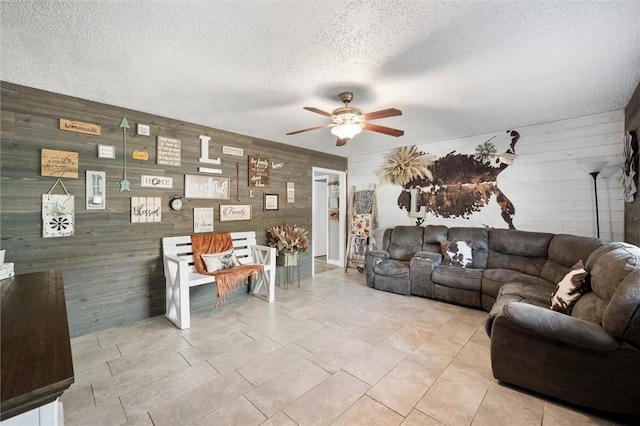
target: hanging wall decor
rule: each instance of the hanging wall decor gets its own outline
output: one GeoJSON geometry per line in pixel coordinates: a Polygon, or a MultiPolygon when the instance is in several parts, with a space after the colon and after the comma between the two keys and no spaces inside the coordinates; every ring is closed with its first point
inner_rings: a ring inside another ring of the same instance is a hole
{"type": "Polygon", "coordinates": [[[131,223],[140,223],[161,222],[161,197],[131,197],[131,223]]]}
{"type": "Polygon", "coordinates": [[[185,175],[184,192],[185,198],[200,199],[230,199],[230,178],[215,177],[200,175],[185,175]]]}
{"type": "Polygon", "coordinates": [[[59,128],[62,130],[84,134],[97,135],[97,136],[101,135],[101,126],[96,124],[69,120],[65,119],[59,119],[59,128]]]}
{"type": "Polygon", "coordinates": [[[247,185],[250,187],[269,187],[270,164],[269,159],[265,158],[249,156],[248,175],[249,180],[247,185]]]}
{"type": "Polygon", "coordinates": [[[124,160],[123,167],[123,178],[120,182],[120,187],[119,191],[122,192],[126,191],[130,191],[130,182],[127,180],[126,169],[127,150],[126,143],[126,130],[130,127],[126,118],[127,117],[123,117],[121,121],[119,126],[123,131],[123,156],[124,160]]]}
{"type": "Polygon", "coordinates": [[[194,223],[194,233],[213,232],[214,230],[214,208],[194,208],[194,213],[193,217],[194,223]]]}
{"type": "Polygon", "coordinates": [[[41,176],[51,176],[59,178],[78,178],[79,153],[73,152],[45,149],[41,149],[41,176]]]}
{"type": "Polygon", "coordinates": [[[170,166],[181,167],[181,140],[162,136],[157,136],[157,164],[170,166]]]}
{"type": "Polygon", "coordinates": [[[43,238],[64,237],[73,236],[75,220],[74,196],[69,194],[66,188],[59,178],[56,181],[47,193],[42,195],[42,226],[43,238]],[[52,192],[59,183],[65,194],[52,194],[52,192]]]}
{"type": "Polygon", "coordinates": [[[622,177],[625,202],[633,202],[635,199],[636,192],[637,194],[639,158],[640,157],[639,150],[638,140],[634,132],[627,132],[624,137],[624,142],[623,153],[624,155],[622,167],[622,177]]]}
{"type": "Polygon", "coordinates": [[[286,183],[287,203],[294,203],[295,201],[295,186],[294,182],[288,182],[286,183]]]}
{"type": "Polygon", "coordinates": [[[409,217],[416,218],[417,224],[421,224],[428,213],[437,217],[470,219],[470,216],[487,206],[491,200],[495,200],[500,210],[500,218],[512,229],[516,228],[513,222],[515,207],[498,186],[497,176],[510,165],[503,158],[507,153],[512,161],[515,156],[515,147],[520,137],[516,130],[508,130],[504,133],[496,135],[496,142],[507,147],[505,153],[497,156],[488,144],[493,145],[493,138],[478,147],[481,151],[479,156],[476,148],[476,155],[458,153],[454,151],[432,161],[429,165],[429,173],[426,177],[414,178],[403,185],[403,189],[398,199],[398,206],[409,213],[409,217]],[[494,155],[490,161],[485,162],[482,154],[494,155]]]}
{"type": "Polygon", "coordinates": [[[388,183],[402,185],[406,185],[410,180],[421,178],[431,178],[431,172],[428,168],[432,162],[428,155],[419,151],[415,145],[395,148],[385,164],[379,172],[381,184],[388,183]]]}
{"type": "Polygon", "coordinates": [[[86,171],[86,209],[90,210],[105,209],[106,203],[106,173],[98,171],[86,171]]]}
{"type": "Polygon", "coordinates": [[[98,158],[115,159],[115,146],[111,145],[106,145],[98,144],[98,158]]]}

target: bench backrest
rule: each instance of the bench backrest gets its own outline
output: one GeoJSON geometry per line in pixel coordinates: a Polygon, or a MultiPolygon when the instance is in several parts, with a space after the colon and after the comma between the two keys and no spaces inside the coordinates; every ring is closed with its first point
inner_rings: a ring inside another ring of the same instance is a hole
{"type": "MultiPolygon", "coordinates": [[[[189,263],[189,272],[196,272],[194,265],[191,239],[190,234],[186,236],[179,236],[162,238],[162,243],[163,255],[172,254],[184,259],[189,263]]],[[[250,246],[256,245],[256,235],[255,231],[249,231],[245,232],[232,232],[231,236],[233,243],[234,254],[241,263],[254,263],[254,258],[250,246]]]]}

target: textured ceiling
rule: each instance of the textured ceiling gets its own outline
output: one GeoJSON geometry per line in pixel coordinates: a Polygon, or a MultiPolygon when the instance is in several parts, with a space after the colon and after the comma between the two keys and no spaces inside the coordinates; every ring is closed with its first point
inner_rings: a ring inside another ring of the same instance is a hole
{"type": "Polygon", "coordinates": [[[395,146],[438,141],[624,108],[640,78],[640,1],[397,1],[389,0],[327,1],[93,1],[79,2],[2,0],[0,78],[6,81],[343,156],[382,151],[395,146]],[[397,138],[364,131],[343,147],[336,147],[329,128],[287,137],[286,132],[327,123],[326,117],[303,110],[304,105],[331,111],[341,105],[336,96],[346,89],[355,93],[353,105],[367,112],[390,107],[400,108],[404,115],[380,120],[374,123],[405,130],[405,136],[397,138]]]}

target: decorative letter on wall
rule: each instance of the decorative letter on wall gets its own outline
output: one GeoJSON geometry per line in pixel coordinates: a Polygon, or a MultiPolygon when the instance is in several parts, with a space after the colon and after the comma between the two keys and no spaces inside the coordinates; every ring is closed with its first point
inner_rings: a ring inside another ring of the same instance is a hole
{"type": "Polygon", "coordinates": [[[219,165],[221,164],[221,158],[213,159],[209,159],[209,142],[212,137],[201,135],[199,135],[201,146],[201,156],[199,160],[200,162],[205,163],[219,165]]]}

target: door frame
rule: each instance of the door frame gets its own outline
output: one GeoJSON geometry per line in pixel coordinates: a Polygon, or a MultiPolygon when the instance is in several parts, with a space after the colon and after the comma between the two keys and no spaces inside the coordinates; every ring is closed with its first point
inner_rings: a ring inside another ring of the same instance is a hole
{"type": "MultiPolygon", "coordinates": [[[[333,264],[343,268],[345,264],[346,240],[346,214],[347,206],[346,202],[347,196],[347,178],[346,171],[336,170],[317,167],[312,167],[312,180],[314,183],[312,186],[312,209],[315,208],[316,199],[315,182],[316,179],[325,175],[336,175],[338,179],[340,191],[339,192],[338,239],[339,255],[337,260],[330,259],[327,255],[327,263],[333,264]]],[[[315,275],[315,256],[313,244],[312,245],[312,263],[312,275],[315,275]]],[[[313,223],[314,218],[312,216],[312,229],[314,228],[313,223]]],[[[327,238],[327,244],[330,244],[329,238],[327,238]]]]}

